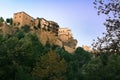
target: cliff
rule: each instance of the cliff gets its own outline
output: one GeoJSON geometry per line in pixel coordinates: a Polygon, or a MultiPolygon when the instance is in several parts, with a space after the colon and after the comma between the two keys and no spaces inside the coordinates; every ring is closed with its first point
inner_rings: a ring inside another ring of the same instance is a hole
{"type": "Polygon", "coordinates": [[[42,30],[37,30],[36,32],[39,39],[43,45],[46,45],[47,41],[52,47],[52,45],[56,45],[62,47],[60,48],[64,47],[64,49],[70,53],[73,53],[75,50],[77,44],[77,40],[72,38],[69,40],[65,42],[62,41],[51,32],[42,30]]]}
{"type": "Polygon", "coordinates": [[[14,30],[12,26],[11,25],[7,25],[7,23],[1,23],[0,28],[0,34],[7,35],[7,34],[12,35],[14,32],[14,30]]]}
{"type": "Polygon", "coordinates": [[[7,22],[0,23],[0,33],[4,35],[10,34],[8,35],[13,35],[17,29],[26,29],[26,26],[24,25],[27,25],[27,29],[31,31],[28,32],[35,32],[37,35],[39,39],[43,45],[46,45],[47,41],[52,47],[52,45],[56,45],[61,47],[65,47],[63,48],[70,53],[73,53],[75,49],[77,44],[77,40],[72,37],[72,34],[70,29],[66,28],[60,28],[58,24],[57,23],[53,21],[49,21],[43,18],[40,18],[34,19],[30,16],[26,15],[28,14],[24,12],[20,12],[16,13],[17,15],[14,14],[13,23],[12,25],[5,23],[7,22]],[[22,21],[26,19],[23,18],[25,18],[28,17],[28,21],[22,21]],[[22,16],[22,18],[18,17],[21,16],[22,16]],[[18,23],[20,24],[22,25],[18,25],[18,23]],[[22,13],[25,15],[20,14],[22,13]],[[17,20],[16,18],[17,16],[17,20]],[[31,20],[32,18],[32,22],[31,20]]]}

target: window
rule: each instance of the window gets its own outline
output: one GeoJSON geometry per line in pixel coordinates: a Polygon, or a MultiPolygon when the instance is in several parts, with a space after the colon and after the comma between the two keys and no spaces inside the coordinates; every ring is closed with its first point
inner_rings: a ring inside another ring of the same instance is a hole
{"type": "Polygon", "coordinates": [[[16,26],[16,23],[14,23],[14,26],[16,26]]]}
{"type": "Polygon", "coordinates": [[[29,20],[32,22],[33,22],[33,20],[29,20]]]}
{"type": "Polygon", "coordinates": [[[18,22],[18,27],[20,24],[20,22],[18,22]]]}

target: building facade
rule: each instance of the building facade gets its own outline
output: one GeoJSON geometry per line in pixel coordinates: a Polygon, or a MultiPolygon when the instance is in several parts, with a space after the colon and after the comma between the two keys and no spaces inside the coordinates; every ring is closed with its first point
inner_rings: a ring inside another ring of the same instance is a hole
{"type": "Polygon", "coordinates": [[[54,36],[58,36],[59,25],[55,22],[53,21],[47,21],[46,19],[42,18],[38,18],[38,17],[35,19],[26,13],[24,12],[16,12],[18,13],[14,13],[13,18],[13,25],[16,27],[21,28],[21,27],[26,25],[30,26],[30,29],[33,30],[34,28],[39,29],[40,29],[52,32],[56,35],[54,36]]]}
{"type": "Polygon", "coordinates": [[[55,33],[55,36],[58,36],[59,26],[56,22],[52,21],[49,21],[48,31],[53,31],[51,32],[55,33]]]}
{"type": "Polygon", "coordinates": [[[71,38],[72,38],[72,34],[70,29],[66,28],[59,28],[58,33],[58,38],[65,42],[71,38]]]}
{"type": "Polygon", "coordinates": [[[14,13],[13,18],[13,25],[19,28],[20,28],[25,25],[32,26],[34,26],[34,18],[27,14],[28,13],[22,12],[17,12],[19,13],[14,13]]]}
{"type": "Polygon", "coordinates": [[[34,21],[34,26],[38,28],[43,29],[45,28],[47,30],[48,25],[49,27],[49,22],[43,18],[41,18],[37,17],[34,21]]]}
{"type": "Polygon", "coordinates": [[[39,28],[43,30],[49,31],[55,33],[56,37],[58,34],[59,25],[55,22],[53,21],[47,21],[46,19],[42,18],[36,18],[34,21],[34,23],[35,27],[39,28]]]}

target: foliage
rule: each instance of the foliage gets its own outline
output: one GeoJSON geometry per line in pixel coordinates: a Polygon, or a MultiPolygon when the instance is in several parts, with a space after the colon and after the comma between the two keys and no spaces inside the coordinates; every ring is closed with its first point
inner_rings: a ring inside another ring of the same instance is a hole
{"type": "Polygon", "coordinates": [[[14,35],[10,37],[6,37],[0,36],[0,79],[3,80],[31,80],[32,78],[31,74],[29,73],[31,72],[33,67],[35,66],[35,62],[37,61],[39,55],[41,55],[42,51],[41,47],[42,48],[43,47],[41,43],[39,41],[36,35],[34,34],[27,34],[21,33],[25,35],[21,37],[21,38],[15,35],[14,35]],[[37,52],[36,50],[37,48],[37,52]],[[39,50],[41,51],[38,51],[39,50]]]}
{"type": "Polygon", "coordinates": [[[37,28],[40,28],[41,27],[40,22],[40,18],[38,18],[38,23],[37,28]]]}
{"type": "Polygon", "coordinates": [[[89,53],[85,51],[81,48],[77,48],[74,54],[71,54],[64,50],[64,46],[63,48],[58,47],[60,46],[52,45],[52,46],[48,43],[44,46],[42,45],[37,36],[35,33],[27,33],[22,30],[18,30],[15,34],[11,36],[7,36],[7,34],[4,38],[1,34],[0,37],[0,79],[3,80],[42,80],[46,79],[51,80],[73,80],[82,78],[81,70],[83,65],[88,63],[90,59],[89,53]]]}
{"type": "Polygon", "coordinates": [[[6,21],[8,23],[11,25],[13,24],[13,19],[11,18],[7,18],[6,21]]]}
{"type": "Polygon", "coordinates": [[[2,26],[4,21],[3,17],[0,17],[0,26],[2,26]]]}
{"type": "Polygon", "coordinates": [[[120,31],[120,0],[105,0],[107,1],[103,0],[95,0],[94,5],[95,3],[95,8],[97,8],[98,12],[99,15],[101,13],[106,15],[109,17],[105,20],[107,21],[103,24],[106,26],[107,33],[103,33],[104,37],[103,35],[103,38],[98,38],[98,41],[93,43],[93,45],[94,49],[101,53],[105,53],[114,54],[112,53],[116,54],[120,54],[120,40],[119,42],[120,38],[120,33],[119,35],[120,31]]]}
{"type": "Polygon", "coordinates": [[[35,68],[34,67],[32,74],[33,72],[33,76],[37,76],[41,78],[39,79],[45,80],[43,79],[52,80],[65,80],[66,78],[64,76],[65,71],[66,73],[67,65],[64,59],[60,58],[60,56],[56,53],[52,51],[50,51],[50,52],[46,54],[40,58],[39,62],[37,62],[35,68]]]}
{"type": "Polygon", "coordinates": [[[98,57],[98,55],[93,58],[87,65],[86,63],[82,69],[83,79],[88,80],[118,80],[120,79],[119,75],[120,77],[120,71],[119,73],[120,69],[117,67],[120,67],[120,54],[119,56],[120,52],[120,33],[119,35],[120,31],[120,0],[95,0],[94,3],[95,7],[98,11],[98,15],[102,14],[101,13],[106,15],[108,16],[105,23],[104,24],[106,28],[107,33],[103,33],[104,36],[102,38],[98,38],[97,42],[95,42],[94,41],[93,46],[95,53],[100,54],[98,57]]]}
{"type": "Polygon", "coordinates": [[[119,66],[120,68],[120,55],[113,55],[107,56],[109,55],[104,55],[104,58],[103,55],[102,55],[100,56],[99,56],[91,60],[88,64],[84,65],[83,70],[82,68],[82,72],[84,76],[84,80],[119,80],[120,78],[120,71],[119,73],[120,69],[119,66]]]}
{"type": "Polygon", "coordinates": [[[88,53],[88,52],[83,50],[83,48],[79,47],[78,47],[73,55],[69,56],[71,57],[71,59],[68,63],[68,73],[67,74],[68,80],[82,80],[83,78],[83,74],[81,73],[83,65],[87,64],[91,59],[90,53],[88,53]]]}
{"type": "Polygon", "coordinates": [[[0,17],[0,22],[4,22],[4,21],[3,17],[0,17]]]}
{"type": "MultiPolygon", "coordinates": [[[[58,46],[54,45],[50,45],[50,44],[48,41],[45,46],[42,45],[37,36],[36,33],[30,33],[30,27],[26,25],[20,30],[18,30],[12,35],[5,35],[7,36],[0,35],[0,80],[119,80],[120,78],[120,54],[119,56],[120,45],[119,41],[120,39],[119,34],[120,30],[119,12],[120,10],[118,10],[120,6],[119,5],[119,0],[108,0],[110,1],[107,5],[107,2],[103,2],[103,0],[95,0],[94,4],[97,9],[98,9],[98,13],[103,13],[109,15],[109,17],[106,21],[105,24],[107,32],[103,34],[105,35],[102,39],[98,38],[98,42],[94,44],[93,43],[94,49],[95,49],[101,53],[107,53],[98,56],[91,54],[80,47],[76,48],[75,53],[71,54],[66,51],[65,52],[64,45],[62,48],[58,46]],[[113,12],[113,15],[110,13],[113,12]],[[110,54],[112,55],[107,55],[110,54]]],[[[38,26],[34,28],[36,29],[40,28],[40,23],[38,23],[38,26]]],[[[7,22],[12,24],[11,20],[9,19],[8,18],[7,22]]]]}
{"type": "Polygon", "coordinates": [[[25,32],[29,32],[30,30],[30,26],[26,25],[22,26],[23,31],[25,32]]]}

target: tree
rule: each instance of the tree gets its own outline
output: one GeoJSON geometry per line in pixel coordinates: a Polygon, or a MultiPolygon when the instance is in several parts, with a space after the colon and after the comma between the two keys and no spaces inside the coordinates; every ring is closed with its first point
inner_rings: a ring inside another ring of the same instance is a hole
{"type": "Polygon", "coordinates": [[[98,11],[98,14],[102,14],[101,13],[106,15],[109,17],[105,20],[107,21],[103,24],[107,27],[106,28],[107,33],[103,33],[104,36],[102,38],[98,38],[97,42],[94,42],[93,45],[94,50],[99,52],[102,53],[116,54],[120,54],[120,0],[96,0],[94,1],[95,7],[98,11]]]}
{"type": "Polygon", "coordinates": [[[13,19],[11,18],[7,18],[6,21],[8,23],[11,25],[13,24],[13,19]]]}
{"type": "Polygon", "coordinates": [[[0,22],[4,22],[4,21],[3,17],[0,17],[0,22]]]}
{"type": "Polygon", "coordinates": [[[68,73],[67,74],[68,80],[83,80],[83,76],[81,72],[82,72],[82,69],[83,65],[87,64],[91,59],[90,53],[86,51],[84,51],[84,49],[80,47],[78,47],[75,51],[75,52],[72,56],[71,54],[71,59],[68,63],[69,67],[68,65],[68,73]]]}
{"type": "Polygon", "coordinates": [[[31,72],[33,68],[34,67],[37,60],[38,60],[39,56],[41,56],[43,51],[43,47],[39,40],[35,34],[26,34],[22,32],[17,32],[16,34],[9,37],[4,36],[4,38],[1,34],[0,37],[0,80],[32,80],[31,72]],[[22,33],[22,37],[21,35],[22,33]],[[18,33],[20,34],[17,34],[18,33]]]}
{"type": "Polygon", "coordinates": [[[41,56],[40,60],[36,63],[35,69],[34,67],[32,74],[34,74],[32,75],[38,77],[43,80],[66,80],[65,76],[63,75],[66,73],[67,65],[64,59],[61,59],[59,55],[53,51],[50,51],[50,52],[42,56],[41,56]]]}
{"type": "Polygon", "coordinates": [[[28,32],[30,31],[30,26],[26,25],[22,26],[23,31],[27,33],[28,32]]]}
{"type": "MultiPolygon", "coordinates": [[[[83,80],[104,80],[104,79],[102,79],[101,75],[103,75],[103,73],[104,71],[103,71],[103,65],[101,60],[100,57],[98,57],[91,60],[89,63],[83,66],[83,68],[82,68],[83,80]]],[[[106,80],[106,79],[105,79],[106,80]]]]}
{"type": "Polygon", "coordinates": [[[41,28],[40,22],[40,18],[38,18],[38,23],[37,28],[41,28]]]}
{"type": "Polygon", "coordinates": [[[2,26],[4,21],[3,17],[0,17],[0,26],[2,26]]]}
{"type": "Polygon", "coordinates": [[[106,55],[102,56],[104,55],[100,55],[100,56],[93,58],[89,63],[84,65],[82,69],[82,73],[84,77],[83,79],[86,80],[119,80],[120,78],[120,71],[119,73],[120,69],[119,66],[120,68],[120,61],[119,63],[120,59],[120,56],[118,55],[109,55],[111,56],[106,55]]]}

